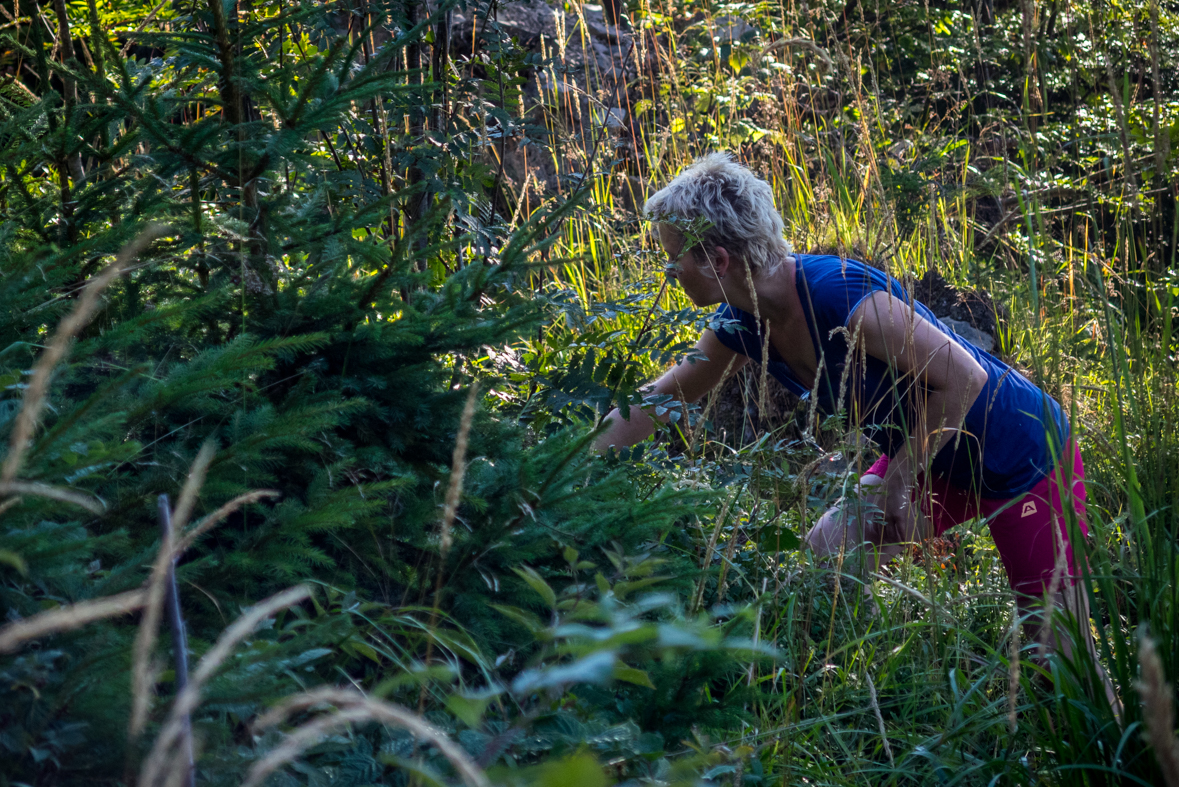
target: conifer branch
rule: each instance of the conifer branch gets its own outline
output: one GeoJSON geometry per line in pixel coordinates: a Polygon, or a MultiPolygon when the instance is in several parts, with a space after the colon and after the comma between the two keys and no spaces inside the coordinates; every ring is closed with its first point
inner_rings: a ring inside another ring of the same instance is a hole
{"type": "MultiPolygon", "coordinates": [[[[170,0],[161,0],[140,22],[132,32],[127,35],[127,41],[121,49],[119,53],[121,57],[126,57],[130,50],[135,39],[135,34],[142,32],[156,17],[163,8],[168,4],[170,0]]],[[[61,2],[61,0],[56,1],[61,2]]]]}
{"type": "Polygon", "coordinates": [[[90,24],[92,58],[96,77],[101,81],[105,81],[106,77],[105,64],[105,50],[110,42],[103,40],[103,33],[96,0],[87,0],[88,19],[90,24]]]}
{"type": "Polygon", "coordinates": [[[0,484],[8,484],[15,480],[44,405],[52,372],[67,353],[71,340],[92,318],[98,306],[99,295],[153,240],[163,235],[167,228],[162,225],[151,225],[121,249],[114,262],[86,284],[74,309],[60,322],[54,335],[34,367],[32,377],[23,396],[22,406],[13,429],[8,453],[0,473],[0,484]]]}
{"type": "Polygon", "coordinates": [[[241,98],[237,87],[236,58],[233,45],[231,41],[224,6],[220,0],[208,0],[207,4],[213,18],[215,38],[221,63],[221,71],[218,85],[224,117],[228,123],[235,126],[241,123],[241,98]]]}

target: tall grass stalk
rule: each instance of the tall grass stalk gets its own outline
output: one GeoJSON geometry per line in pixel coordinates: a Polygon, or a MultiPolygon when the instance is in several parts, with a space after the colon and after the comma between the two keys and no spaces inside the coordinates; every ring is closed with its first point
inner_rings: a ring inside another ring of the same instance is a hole
{"type": "MultiPolygon", "coordinates": [[[[720,515],[696,545],[708,570],[722,537],[748,536],[748,542],[729,542],[720,573],[742,572],[747,585],[774,587],[774,605],[759,613],[757,637],[784,648],[786,665],[770,678],[781,701],[759,708],[758,730],[784,730],[771,758],[788,779],[819,777],[831,783],[878,783],[882,774],[869,749],[877,740],[890,769],[884,783],[918,782],[953,772],[957,783],[1125,780],[1149,783],[1154,767],[1126,734],[1141,716],[1134,705],[1119,719],[1099,683],[1105,669],[1123,700],[1133,691],[1137,661],[1131,633],[1144,620],[1155,626],[1167,661],[1178,645],[1174,507],[1179,500],[1179,473],[1171,330],[1174,291],[1158,277],[1133,290],[1141,223],[1130,137],[1128,112],[1149,103],[1156,132],[1165,110],[1153,96],[1128,98],[1117,81],[1102,74],[1125,176],[1098,189],[1069,183],[1070,202],[1055,201],[1043,183],[1067,177],[1057,153],[1035,137],[1049,121],[1038,115],[1050,99],[1042,40],[1047,25],[1086,25],[1084,10],[1020,3],[1018,35],[1025,66],[1022,108],[1003,118],[986,95],[964,97],[941,117],[930,101],[912,122],[899,118],[897,97],[878,92],[900,59],[872,57],[850,33],[836,52],[819,43],[833,40],[819,13],[784,3],[776,20],[758,18],[763,38],[748,48],[755,66],[744,72],[722,61],[717,9],[703,5],[689,23],[667,3],[644,2],[637,21],[662,82],[638,80],[638,93],[650,107],[627,121],[634,127],[635,168],[646,191],[666,181],[700,153],[726,149],[770,180],[795,250],[819,249],[869,258],[910,284],[932,269],[959,286],[985,287],[1011,316],[995,336],[999,351],[1066,403],[1088,470],[1090,540],[1078,544],[1092,619],[1053,624],[1095,629],[1100,665],[1085,651],[1071,661],[1023,659],[1015,611],[993,543],[981,525],[960,527],[961,544],[945,563],[930,553],[904,557],[890,573],[870,578],[879,614],[823,580],[821,570],[788,556],[757,555],[758,520],[804,532],[840,483],[800,484],[804,497],[780,508],[757,499],[757,483],[733,497],[718,492],[720,515]],[[841,110],[826,116],[804,97],[839,89],[841,110]],[[898,178],[919,173],[924,191],[897,198],[898,178]],[[906,198],[926,204],[921,222],[905,218],[906,198]],[[984,204],[998,204],[999,214],[982,224],[976,216],[984,204]],[[1113,230],[1095,198],[1113,203],[1113,230]],[[850,669],[855,661],[874,677],[862,682],[850,669]],[[757,111],[740,102],[742,95],[757,95],[757,111]],[[749,123],[765,130],[759,137],[743,132],[749,123]],[[861,720],[848,707],[871,709],[861,720]],[[973,123],[976,139],[958,129],[973,123]]],[[[599,211],[571,219],[561,254],[579,262],[549,271],[554,284],[571,288],[583,304],[621,299],[653,273],[652,242],[618,194],[594,194],[599,211]]],[[[768,441],[749,449],[723,448],[695,427],[688,442],[692,467],[709,468],[727,450],[751,477],[801,474],[817,456],[805,444],[768,441]]],[[[994,22],[966,13],[979,54],[994,22]]],[[[826,443],[858,457],[862,450],[851,429],[826,443]]],[[[633,315],[619,315],[612,323],[631,341],[639,327],[633,315]]],[[[1157,13],[1152,3],[1152,67],[1158,71],[1157,13]]],[[[707,606],[710,584],[699,580],[692,606],[707,606]]],[[[682,293],[672,290],[661,307],[686,308],[682,293]]],[[[756,410],[765,411],[765,384],[753,387],[756,410]]],[[[660,365],[642,358],[647,375],[660,365]]]]}

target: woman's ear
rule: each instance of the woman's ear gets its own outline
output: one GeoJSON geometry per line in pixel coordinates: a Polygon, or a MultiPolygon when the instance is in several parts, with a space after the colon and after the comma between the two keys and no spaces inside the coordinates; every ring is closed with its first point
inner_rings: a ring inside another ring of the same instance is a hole
{"type": "Polygon", "coordinates": [[[724,279],[726,274],[732,267],[732,259],[725,248],[718,246],[713,248],[712,258],[713,266],[717,276],[720,279],[724,279]]]}

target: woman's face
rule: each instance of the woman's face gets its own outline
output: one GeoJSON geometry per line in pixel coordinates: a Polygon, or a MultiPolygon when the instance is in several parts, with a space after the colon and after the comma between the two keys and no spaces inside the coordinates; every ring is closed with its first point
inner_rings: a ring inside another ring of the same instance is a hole
{"type": "Polygon", "coordinates": [[[669,224],[659,224],[658,228],[660,241],[668,257],[666,272],[669,279],[679,282],[690,300],[698,306],[709,306],[722,302],[724,298],[716,272],[711,264],[706,260],[701,259],[702,254],[699,246],[694,250],[685,250],[683,235],[669,224]]]}

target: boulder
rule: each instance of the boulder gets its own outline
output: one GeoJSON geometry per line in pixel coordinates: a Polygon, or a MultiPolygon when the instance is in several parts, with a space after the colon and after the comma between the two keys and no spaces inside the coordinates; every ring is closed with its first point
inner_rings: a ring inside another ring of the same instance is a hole
{"type": "MultiPolygon", "coordinates": [[[[515,39],[527,50],[539,49],[539,42],[542,35],[554,41],[558,34],[557,12],[542,0],[513,0],[513,2],[499,3],[493,20],[505,34],[515,39]]],[[[470,43],[476,30],[482,30],[488,20],[476,13],[476,8],[472,6],[465,9],[455,9],[452,13],[452,40],[467,43],[466,51],[470,51],[470,43]]],[[[465,51],[460,47],[459,52],[465,51]]]]}
{"type": "Polygon", "coordinates": [[[987,353],[991,353],[995,346],[995,341],[992,336],[974,327],[971,323],[946,317],[940,317],[940,322],[947,326],[958,336],[987,353]]]}
{"type": "MultiPolygon", "coordinates": [[[[473,39],[481,30],[488,39],[498,34],[510,40],[512,46],[553,59],[551,66],[537,68],[521,86],[527,126],[519,126],[505,139],[498,139],[484,151],[483,161],[495,171],[503,171],[502,202],[494,207],[502,216],[511,216],[521,209],[526,216],[546,197],[562,190],[561,182],[586,170],[585,151],[598,150],[597,167],[633,148],[628,112],[627,82],[637,74],[637,57],[632,51],[631,33],[604,20],[602,6],[586,4],[566,10],[540,0],[513,0],[496,4],[490,21],[473,7],[453,10],[451,33],[456,56],[473,51],[473,39]],[[529,137],[544,132],[543,125],[553,129],[559,142],[551,151],[529,144],[529,137]]],[[[625,200],[629,195],[620,188],[619,196],[625,200]]]]}
{"type": "Polygon", "coordinates": [[[956,288],[950,284],[935,270],[930,269],[913,287],[914,299],[925,305],[945,324],[961,337],[987,352],[991,352],[996,346],[995,337],[998,327],[1007,317],[1005,308],[995,302],[985,290],[968,290],[956,288]]]}

